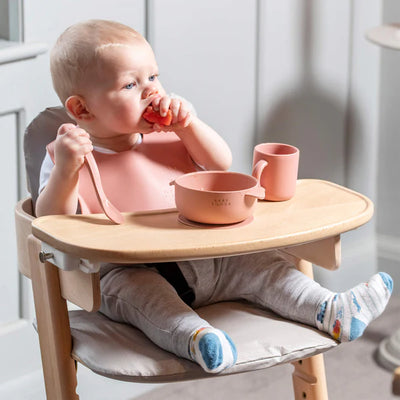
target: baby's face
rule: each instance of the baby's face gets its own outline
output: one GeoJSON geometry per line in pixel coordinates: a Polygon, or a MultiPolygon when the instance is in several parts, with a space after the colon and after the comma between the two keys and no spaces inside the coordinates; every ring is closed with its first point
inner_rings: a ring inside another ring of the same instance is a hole
{"type": "Polygon", "coordinates": [[[84,95],[89,111],[95,116],[92,127],[96,132],[96,136],[109,137],[113,135],[136,133],[150,133],[152,125],[142,118],[143,113],[156,97],[164,95],[165,91],[158,79],[158,68],[152,48],[144,41],[139,39],[133,43],[104,46],[100,51],[99,61],[95,67],[88,83],[87,89],[84,95]]]}

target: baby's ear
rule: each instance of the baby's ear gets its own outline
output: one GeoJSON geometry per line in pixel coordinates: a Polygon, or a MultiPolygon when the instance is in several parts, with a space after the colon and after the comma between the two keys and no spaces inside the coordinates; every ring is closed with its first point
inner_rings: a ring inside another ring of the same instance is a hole
{"type": "Polygon", "coordinates": [[[65,102],[65,107],[68,114],[76,121],[87,121],[92,120],[93,116],[88,109],[85,101],[80,95],[74,95],[67,98],[65,102]]]}

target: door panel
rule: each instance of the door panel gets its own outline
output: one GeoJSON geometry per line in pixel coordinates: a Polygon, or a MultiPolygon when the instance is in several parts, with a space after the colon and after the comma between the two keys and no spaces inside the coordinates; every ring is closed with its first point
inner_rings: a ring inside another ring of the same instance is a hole
{"type": "Polygon", "coordinates": [[[230,145],[233,155],[232,171],[251,171],[252,152],[255,130],[256,65],[257,1],[207,0],[200,1],[174,0],[152,0],[150,14],[149,39],[153,47],[160,69],[160,79],[166,90],[184,97],[193,104],[199,117],[214,128],[230,145]]]}
{"type": "Polygon", "coordinates": [[[2,144],[0,148],[0,179],[2,187],[0,214],[1,227],[0,234],[0,257],[1,269],[0,292],[0,304],[5,306],[0,307],[0,325],[13,321],[19,318],[19,281],[16,257],[16,247],[13,210],[18,198],[18,180],[17,127],[16,120],[17,114],[12,113],[0,116],[0,130],[2,137],[2,144]]]}

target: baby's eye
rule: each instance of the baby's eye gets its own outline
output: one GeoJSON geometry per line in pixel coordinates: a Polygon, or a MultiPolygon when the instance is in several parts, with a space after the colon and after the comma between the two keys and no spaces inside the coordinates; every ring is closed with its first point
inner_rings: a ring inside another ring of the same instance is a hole
{"type": "Polygon", "coordinates": [[[156,73],[155,75],[151,75],[149,78],[149,81],[155,81],[158,76],[156,73]]]}
{"type": "Polygon", "coordinates": [[[124,86],[125,89],[132,89],[136,84],[133,82],[130,83],[124,86]]]}

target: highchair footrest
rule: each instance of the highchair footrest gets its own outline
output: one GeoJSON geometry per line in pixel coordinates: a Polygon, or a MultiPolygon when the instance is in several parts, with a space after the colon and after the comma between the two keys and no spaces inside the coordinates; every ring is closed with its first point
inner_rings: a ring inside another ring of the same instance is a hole
{"type": "Polygon", "coordinates": [[[66,271],[80,270],[86,273],[95,273],[99,271],[101,263],[99,262],[92,262],[86,259],[82,259],[77,257],[70,254],[65,253],[51,246],[44,242],[42,242],[41,247],[42,251],[39,257],[42,262],[47,260],[51,263],[55,265],[59,268],[66,271]]]}

